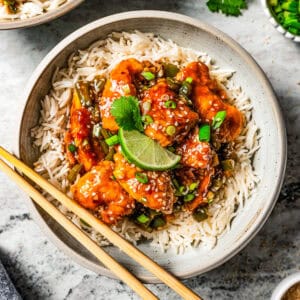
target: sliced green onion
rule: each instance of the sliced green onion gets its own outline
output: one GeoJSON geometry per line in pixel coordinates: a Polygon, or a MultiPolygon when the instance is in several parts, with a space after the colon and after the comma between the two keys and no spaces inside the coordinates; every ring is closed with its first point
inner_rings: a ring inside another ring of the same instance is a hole
{"type": "Polygon", "coordinates": [[[190,184],[189,189],[191,191],[193,191],[198,187],[199,183],[197,182],[193,182],[195,183],[190,184]]]}
{"type": "Polygon", "coordinates": [[[99,138],[101,134],[101,128],[100,124],[95,124],[93,127],[93,136],[99,138]]]}
{"type": "Polygon", "coordinates": [[[234,168],[234,160],[230,159],[222,161],[221,160],[221,164],[224,171],[232,171],[234,168]]]}
{"type": "Polygon", "coordinates": [[[113,147],[112,146],[109,150],[109,151],[106,156],[105,159],[106,160],[112,161],[113,159],[113,157],[115,153],[115,151],[113,147]]]}
{"type": "Polygon", "coordinates": [[[146,80],[150,81],[156,78],[155,77],[155,76],[152,72],[146,71],[142,72],[141,74],[146,80]]]}
{"type": "Polygon", "coordinates": [[[159,217],[155,217],[151,225],[151,227],[156,228],[163,227],[166,223],[166,222],[163,218],[159,217]]]}
{"type": "Polygon", "coordinates": [[[191,94],[192,88],[191,84],[189,82],[185,81],[182,84],[182,85],[179,91],[179,94],[187,97],[191,94]]]}
{"type": "Polygon", "coordinates": [[[193,78],[192,77],[188,77],[184,80],[190,84],[193,82],[193,78]]]}
{"type": "Polygon", "coordinates": [[[206,196],[207,200],[208,205],[209,204],[213,202],[215,194],[211,191],[210,190],[207,194],[207,198],[206,196]]]}
{"type": "Polygon", "coordinates": [[[200,222],[208,218],[208,216],[205,208],[198,208],[194,211],[193,216],[193,217],[196,221],[200,222]]]}
{"type": "Polygon", "coordinates": [[[210,140],[210,125],[206,124],[201,126],[200,125],[199,132],[199,140],[203,142],[209,142],[210,140]]]}
{"type": "Polygon", "coordinates": [[[109,147],[108,146],[104,140],[99,140],[99,142],[104,154],[107,155],[109,151],[109,147]]]}
{"type": "Polygon", "coordinates": [[[109,145],[107,146],[112,146],[117,144],[119,143],[119,139],[118,135],[114,135],[106,139],[105,138],[105,142],[109,145]]]}
{"type": "Polygon", "coordinates": [[[148,178],[146,174],[138,172],[135,173],[135,178],[141,183],[145,184],[148,183],[148,178]]]}
{"type": "Polygon", "coordinates": [[[175,126],[170,125],[170,127],[169,125],[166,129],[166,133],[171,136],[175,134],[176,133],[176,129],[175,126]]]}
{"type": "Polygon", "coordinates": [[[194,194],[188,194],[184,196],[184,202],[189,202],[193,200],[194,200],[195,196],[194,194]]]}
{"type": "Polygon", "coordinates": [[[142,214],[138,216],[137,219],[138,222],[143,224],[147,223],[150,219],[149,217],[144,214],[142,214]]]}
{"type": "Polygon", "coordinates": [[[175,109],[177,105],[176,106],[176,102],[169,100],[165,102],[165,106],[166,108],[170,108],[175,109]]]}
{"type": "Polygon", "coordinates": [[[77,148],[73,143],[72,143],[68,145],[68,150],[72,153],[76,152],[77,148]]]}
{"type": "Polygon", "coordinates": [[[169,88],[172,90],[177,91],[180,89],[180,83],[173,79],[168,77],[166,80],[169,88]]]}
{"type": "Polygon", "coordinates": [[[180,187],[178,182],[176,178],[172,178],[172,182],[176,189],[180,189],[178,188],[180,187]]]}
{"type": "Polygon", "coordinates": [[[80,164],[75,164],[77,165],[73,166],[73,168],[72,168],[67,176],[68,181],[72,183],[74,182],[82,167],[82,165],[80,164]]]}
{"type": "Polygon", "coordinates": [[[110,137],[110,136],[109,132],[105,129],[103,128],[100,129],[101,134],[105,140],[106,139],[110,137]]]}
{"type": "Polygon", "coordinates": [[[175,77],[178,72],[179,72],[179,68],[176,65],[169,63],[165,64],[164,65],[164,73],[165,77],[175,77]]]}
{"type": "Polygon", "coordinates": [[[180,186],[178,190],[180,194],[181,195],[185,195],[189,192],[189,188],[184,186],[180,186]]]}
{"type": "Polygon", "coordinates": [[[214,130],[219,128],[222,124],[224,121],[226,117],[226,111],[219,111],[214,117],[212,124],[212,126],[214,130]]]}
{"type": "Polygon", "coordinates": [[[153,123],[153,118],[149,115],[144,115],[143,117],[142,115],[142,120],[146,125],[149,124],[153,123]]]}
{"type": "Polygon", "coordinates": [[[172,146],[168,146],[167,149],[169,151],[174,153],[176,149],[174,149],[176,148],[172,146]]]}

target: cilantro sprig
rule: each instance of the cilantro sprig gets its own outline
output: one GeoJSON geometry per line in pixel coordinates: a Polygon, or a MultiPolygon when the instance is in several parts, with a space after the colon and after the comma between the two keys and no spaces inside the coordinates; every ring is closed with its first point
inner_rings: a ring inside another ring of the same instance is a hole
{"type": "Polygon", "coordinates": [[[111,109],[111,113],[115,118],[115,120],[119,126],[120,127],[121,127],[125,130],[133,130],[138,129],[136,130],[142,131],[144,130],[143,125],[142,119],[140,111],[138,99],[136,97],[132,96],[122,96],[114,101],[112,104],[111,109]]]}
{"type": "Polygon", "coordinates": [[[237,16],[241,15],[241,9],[245,9],[247,8],[247,4],[246,0],[210,0],[206,3],[210,11],[215,12],[219,12],[219,11],[225,14],[226,15],[237,16]]]}

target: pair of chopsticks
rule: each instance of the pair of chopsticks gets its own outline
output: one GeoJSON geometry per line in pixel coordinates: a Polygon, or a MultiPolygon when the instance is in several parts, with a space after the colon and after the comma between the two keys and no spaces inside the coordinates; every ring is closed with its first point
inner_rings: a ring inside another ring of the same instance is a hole
{"type": "Polygon", "coordinates": [[[0,146],[0,169],[15,181],[28,195],[67,231],[116,275],[136,292],[142,299],[159,299],[148,289],[131,273],[115,260],[66,217],[35,188],[21,176],[10,167],[3,159],[12,164],[15,168],[26,176],[59,201],[63,205],[86,222],[100,233],[114,245],[124,252],[180,295],[184,299],[201,299],[198,295],[184,285],[176,278],[165,270],[146,255],[115,232],[108,226],[74,201],[56,188],[40,175],[0,146]]]}

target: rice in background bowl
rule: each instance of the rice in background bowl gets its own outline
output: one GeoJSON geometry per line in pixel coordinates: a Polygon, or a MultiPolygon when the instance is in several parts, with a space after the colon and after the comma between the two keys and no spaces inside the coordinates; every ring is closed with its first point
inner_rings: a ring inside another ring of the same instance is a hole
{"type": "MultiPolygon", "coordinates": [[[[286,140],[283,122],[277,102],[269,83],[261,70],[244,50],[226,35],[211,27],[188,17],[176,14],[156,11],[139,11],[114,15],[91,23],[72,34],[54,48],[39,66],[33,75],[27,87],[25,94],[27,101],[20,128],[19,152],[21,157],[27,164],[32,165],[40,155],[32,146],[33,141],[29,135],[31,129],[37,125],[40,117],[40,101],[49,91],[54,72],[57,68],[65,68],[70,55],[80,49],[85,49],[96,40],[104,40],[111,32],[123,30],[129,32],[136,30],[143,32],[153,32],[165,39],[171,39],[178,45],[207,53],[216,60],[216,65],[225,70],[236,71],[231,80],[235,86],[242,86],[245,94],[249,95],[253,105],[252,116],[260,130],[259,149],[255,155],[254,164],[258,177],[262,179],[257,185],[253,193],[230,225],[230,230],[224,231],[215,247],[211,249],[205,247],[191,248],[182,255],[176,255],[175,248],[163,253],[158,247],[150,246],[148,242],[138,244],[139,248],[169,271],[182,278],[190,277],[212,269],[223,263],[243,248],[257,232],[265,221],[275,203],[282,181],[285,167],[286,153],[286,140]]],[[[114,276],[72,238],[45,213],[30,202],[29,203],[33,215],[44,231],[52,241],[82,265],[96,272],[112,277],[114,276]]],[[[143,269],[129,258],[125,257],[117,248],[108,246],[107,251],[132,271],[140,278],[149,282],[157,282],[156,278],[143,269]]]]}
{"type": "Polygon", "coordinates": [[[65,14],[80,4],[84,0],[16,0],[17,5],[11,7],[13,8],[9,10],[5,4],[4,6],[4,0],[0,0],[0,30],[12,29],[29,27],[37,25],[48,22],[65,14]]]}

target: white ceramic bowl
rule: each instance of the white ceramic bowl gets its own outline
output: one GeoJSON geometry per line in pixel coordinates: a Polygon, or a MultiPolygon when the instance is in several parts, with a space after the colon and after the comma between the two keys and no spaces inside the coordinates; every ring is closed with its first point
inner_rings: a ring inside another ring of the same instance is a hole
{"type": "Polygon", "coordinates": [[[77,6],[85,0],[71,0],[57,8],[57,9],[52,10],[41,15],[36,16],[31,18],[24,19],[8,20],[0,20],[0,30],[13,29],[30,27],[42,24],[48,22],[49,22],[65,14],[72,10],[77,6]]]}
{"type": "MultiPolygon", "coordinates": [[[[251,198],[247,202],[244,209],[237,215],[232,224],[231,229],[220,238],[215,248],[211,250],[200,248],[189,251],[182,255],[177,255],[173,252],[161,253],[160,249],[150,247],[148,243],[143,243],[138,247],[165,268],[181,278],[187,278],[210,270],[220,265],[235,255],[255,236],[267,219],[275,203],[281,187],[284,176],[286,160],[286,137],[284,124],[279,106],[271,86],[264,73],[249,54],[240,46],[228,36],[216,29],[204,23],[186,16],[172,13],[157,11],[138,11],[113,15],[93,22],[72,33],[57,45],[44,59],[37,68],[28,83],[25,93],[26,104],[20,126],[18,146],[17,152],[23,161],[31,166],[39,155],[32,145],[32,140],[30,136],[30,129],[38,124],[40,109],[40,101],[48,93],[51,83],[51,78],[56,68],[65,66],[69,55],[75,51],[87,47],[96,40],[103,39],[113,31],[129,31],[136,30],[158,34],[166,39],[170,39],[180,45],[208,53],[221,68],[237,70],[233,79],[249,96],[254,104],[253,117],[259,126],[261,135],[260,143],[261,147],[255,156],[254,165],[261,180],[251,198]]],[[[49,238],[61,249],[80,264],[98,273],[113,277],[115,276],[100,263],[77,242],[71,237],[51,218],[30,200],[29,204],[34,217],[49,238]]],[[[114,247],[107,247],[106,250],[140,278],[148,282],[157,282],[157,279],[114,247]]]]}
{"type": "Polygon", "coordinates": [[[287,38],[292,40],[295,42],[300,42],[300,36],[298,35],[293,34],[289,32],[284,28],[282,26],[273,16],[268,6],[267,0],[261,0],[262,5],[265,13],[268,17],[269,20],[274,27],[287,38]]]}
{"type": "Polygon", "coordinates": [[[271,300],[281,300],[281,299],[283,296],[288,290],[290,288],[297,283],[299,283],[300,281],[300,272],[298,272],[293,274],[292,274],[280,282],[273,292],[271,298],[271,300]]]}

